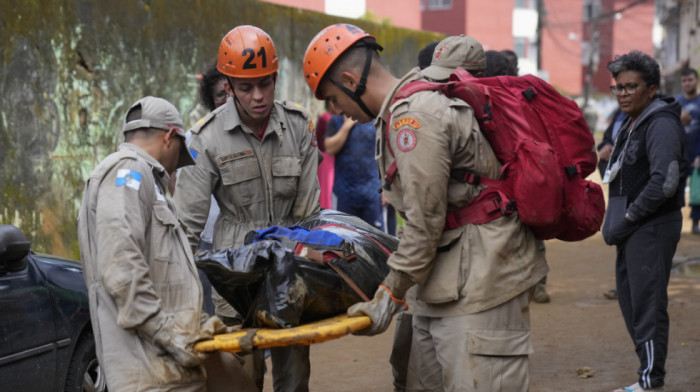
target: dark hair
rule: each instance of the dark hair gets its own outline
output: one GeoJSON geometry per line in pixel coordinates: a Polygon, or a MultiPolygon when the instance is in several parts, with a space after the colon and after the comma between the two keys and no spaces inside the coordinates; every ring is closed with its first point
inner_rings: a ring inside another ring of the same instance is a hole
{"type": "Polygon", "coordinates": [[[509,73],[506,75],[517,76],[518,76],[518,59],[517,54],[513,51],[509,49],[505,49],[500,51],[500,52],[506,59],[509,63],[509,73]]]}
{"type": "Polygon", "coordinates": [[[420,51],[418,55],[418,65],[421,70],[425,69],[431,64],[434,50],[437,45],[440,41],[436,41],[428,44],[422,49],[420,51]]]}
{"type": "Polygon", "coordinates": [[[341,73],[349,69],[358,72],[362,72],[366,62],[366,56],[370,53],[372,57],[372,66],[377,65],[385,67],[378,52],[378,46],[376,42],[373,38],[364,38],[354,44],[343,52],[333,63],[328,69],[319,84],[319,86],[328,80],[332,80],[339,81],[341,73]]]}
{"type": "Polygon", "coordinates": [[[507,75],[511,75],[511,64],[509,60],[501,52],[490,50],[485,52],[486,64],[485,77],[500,76],[507,75]]]}
{"type": "Polygon", "coordinates": [[[620,72],[629,71],[635,71],[639,73],[641,77],[649,86],[654,85],[659,86],[660,82],[660,69],[659,65],[655,59],[648,55],[639,51],[633,51],[626,54],[616,56],[615,59],[607,64],[608,69],[615,79],[620,72]]]}
{"type": "Polygon", "coordinates": [[[124,138],[125,142],[129,142],[137,140],[147,140],[168,131],[162,129],[156,128],[140,128],[133,130],[129,131],[124,134],[124,138]]]}
{"type": "Polygon", "coordinates": [[[681,70],[681,76],[683,76],[694,75],[697,80],[698,77],[698,73],[695,69],[688,67],[686,67],[681,70]]]}
{"type": "Polygon", "coordinates": [[[129,111],[126,116],[126,121],[127,123],[135,120],[140,120],[142,117],[142,108],[141,103],[137,105],[133,106],[129,111]]]}
{"type": "Polygon", "coordinates": [[[207,67],[203,73],[200,81],[199,92],[200,100],[210,112],[216,109],[213,93],[214,88],[219,81],[227,78],[216,69],[216,60],[214,63],[207,67]]]}

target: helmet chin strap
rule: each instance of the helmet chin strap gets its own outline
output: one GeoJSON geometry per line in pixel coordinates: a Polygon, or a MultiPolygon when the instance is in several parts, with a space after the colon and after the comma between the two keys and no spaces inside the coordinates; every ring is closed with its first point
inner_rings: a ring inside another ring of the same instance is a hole
{"type": "Polygon", "coordinates": [[[372,61],[372,55],[374,50],[382,51],[383,49],[381,46],[375,43],[370,43],[366,45],[367,51],[364,68],[359,82],[354,92],[337,81],[332,79],[330,81],[354,101],[363,111],[366,114],[371,118],[375,118],[377,115],[371,112],[364,102],[362,101],[361,97],[366,90],[366,84],[372,61]]]}

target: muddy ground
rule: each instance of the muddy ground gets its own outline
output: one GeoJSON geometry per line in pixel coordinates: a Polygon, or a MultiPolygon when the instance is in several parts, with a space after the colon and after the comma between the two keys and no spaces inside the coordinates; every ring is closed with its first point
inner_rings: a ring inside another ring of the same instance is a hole
{"type": "MultiPolygon", "coordinates": [[[[531,311],[535,352],[530,358],[530,391],[537,392],[585,391],[602,392],[634,383],[636,379],[637,360],[616,301],[605,299],[603,293],[614,287],[614,248],[606,245],[598,234],[582,242],[568,243],[555,240],[547,242],[547,256],[550,266],[548,288],[552,301],[547,304],[531,304],[531,311]],[[577,368],[590,367],[594,375],[584,379],[578,377],[577,368]]],[[[700,391],[700,262],[700,236],[690,234],[690,222],[686,221],[674,262],[677,266],[674,270],[669,287],[669,310],[671,325],[667,365],[666,392],[700,391]]],[[[356,391],[369,392],[392,391],[392,375],[388,360],[392,344],[393,326],[386,333],[373,337],[350,336],[312,346],[311,351],[312,370],[310,384],[311,391],[356,391]]],[[[265,391],[272,391],[271,378],[267,373],[265,391]]]]}

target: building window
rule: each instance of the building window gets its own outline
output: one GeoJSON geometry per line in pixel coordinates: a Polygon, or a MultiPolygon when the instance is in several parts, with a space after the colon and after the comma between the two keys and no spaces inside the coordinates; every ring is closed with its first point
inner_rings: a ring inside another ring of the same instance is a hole
{"type": "Polygon", "coordinates": [[[583,22],[588,22],[592,20],[596,17],[599,11],[600,4],[599,0],[584,0],[583,5],[583,22]]]}
{"type": "Polygon", "coordinates": [[[515,0],[515,8],[524,9],[537,9],[537,5],[539,0],[515,0]]]}
{"type": "Polygon", "coordinates": [[[427,9],[430,10],[448,10],[452,8],[452,0],[427,0],[428,4],[427,9]]]}
{"type": "Polygon", "coordinates": [[[528,42],[527,38],[521,37],[514,37],[514,51],[516,54],[518,58],[526,58],[527,56],[526,50],[528,43],[528,42]]]}

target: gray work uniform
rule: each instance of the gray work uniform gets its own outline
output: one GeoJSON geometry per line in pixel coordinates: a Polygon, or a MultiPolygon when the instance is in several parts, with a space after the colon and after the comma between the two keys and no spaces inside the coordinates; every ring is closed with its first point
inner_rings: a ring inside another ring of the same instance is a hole
{"type": "MultiPolygon", "coordinates": [[[[210,200],[212,193],[221,208],[214,227],[214,249],[242,247],[247,232],[275,225],[290,226],[295,222],[320,210],[317,171],[319,153],[316,146],[313,124],[305,110],[296,104],[275,102],[262,140],[240,120],[234,99],[230,98],[227,102],[198,122],[193,128],[189,148],[195,158],[196,165],[182,168],[176,185],[175,198],[180,216],[187,226],[190,245],[195,248],[208,216],[210,200]]],[[[272,355],[275,390],[301,391],[307,388],[309,372],[308,350],[307,346],[272,350],[272,355]]],[[[235,317],[235,311],[216,294],[214,298],[217,316],[235,317]]]]}
{"type": "Polygon", "coordinates": [[[78,231],[83,270],[89,293],[90,314],[100,363],[110,390],[117,391],[167,390],[198,391],[205,389],[205,372],[202,366],[187,368],[181,366],[171,357],[162,353],[140,330],[164,317],[172,316],[174,323],[183,330],[197,331],[200,326],[202,290],[186,235],[179,223],[173,202],[166,193],[169,176],[161,164],[140,148],[132,144],[124,143],[96,167],[87,181],[79,214],[78,231]]]}
{"type": "Polygon", "coordinates": [[[505,381],[523,390],[527,389],[527,357],[531,352],[528,304],[531,289],[549,270],[530,229],[521,223],[516,214],[502,217],[481,225],[468,224],[452,230],[444,229],[446,212],[460,209],[483,189],[483,185],[472,185],[449,178],[451,169],[465,169],[486,177],[497,178],[501,167],[487,140],[480,131],[470,106],[462,100],[449,98],[437,92],[420,92],[392,104],[393,97],[402,85],[422,78],[416,69],[405,76],[387,96],[375,124],[377,128],[377,158],[380,175],[385,183],[387,169],[395,162],[398,170],[385,196],[407,222],[397,250],[388,259],[389,267],[408,275],[416,284],[407,294],[414,329],[409,369],[408,390],[472,391],[472,384],[488,385],[495,372],[508,376],[505,381]],[[504,360],[497,363],[490,360],[495,356],[504,360]],[[388,152],[387,141],[395,156],[388,152]]]}

